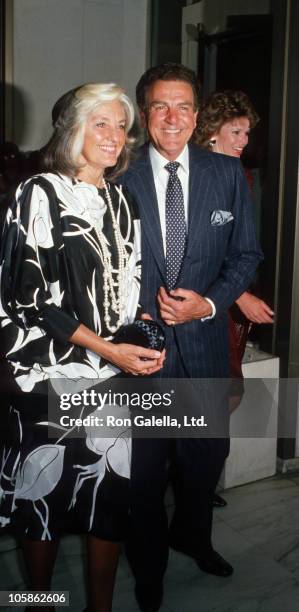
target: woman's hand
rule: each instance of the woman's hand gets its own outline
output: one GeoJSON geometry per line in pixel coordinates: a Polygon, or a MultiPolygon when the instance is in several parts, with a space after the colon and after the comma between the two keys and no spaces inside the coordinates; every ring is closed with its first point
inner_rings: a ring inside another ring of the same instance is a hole
{"type": "Polygon", "coordinates": [[[162,352],[125,343],[115,344],[105,340],[98,336],[84,325],[80,324],[68,341],[88,349],[97,354],[126,372],[136,375],[147,375],[152,374],[160,370],[163,366],[165,358],[165,349],[162,352]]]}
{"type": "Polygon", "coordinates": [[[149,313],[144,313],[141,315],[141,319],[144,320],[153,320],[153,319],[149,313]]]}
{"type": "Polygon", "coordinates": [[[237,304],[242,312],[247,318],[249,320],[255,323],[273,323],[273,319],[274,313],[270,307],[262,300],[248,292],[244,292],[236,301],[237,304]]]}
{"type": "Polygon", "coordinates": [[[125,343],[121,343],[116,345],[110,342],[107,348],[109,356],[109,361],[127,373],[135,375],[150,375],[160,370],[163,366],[165,358],[165,348],[162,352],[125,343]]]}

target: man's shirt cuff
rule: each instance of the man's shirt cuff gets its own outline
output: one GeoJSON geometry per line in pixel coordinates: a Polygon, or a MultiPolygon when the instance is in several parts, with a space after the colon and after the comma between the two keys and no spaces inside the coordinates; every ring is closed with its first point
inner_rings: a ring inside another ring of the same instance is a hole
{"type": "Polygon", "coordinates": [[[215,317],[216,313],[216,308],[214,302],[210,299],[206,297],[205,296],[205,300],[210,304],[212,308],[212,311],[211,315],[201,318],[201,321],[204,321],[209,320],[215,317]]]}

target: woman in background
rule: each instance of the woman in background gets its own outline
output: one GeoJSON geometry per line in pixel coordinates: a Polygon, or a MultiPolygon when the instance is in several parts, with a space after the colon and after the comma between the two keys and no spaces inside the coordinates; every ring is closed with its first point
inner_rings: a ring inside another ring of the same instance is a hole
{"type": "MultiPolygon", "coordinates": [[[[19,391],[11,400],[8,438],[1,454],[0,475],[0,525],[11,525],[21,538],[23,551],[30,578],[30,590],[51,590],[51,579],[61,533],[68,530],[88,533],[89,612],[110,612],[120,543],[124,536],[128,511],[128,485],[130,473],[130,435],[124,430],[116,439],[93,437],[82,427],[82,438],[73,438],[74,427],[61,427],[58,421],[50,424],[58,433],[55,441],[48,439],[48,380],[58,378],[65,381],[64,389],[73,392],[78,379],[106,380],[122,371],[146,375],[159,371],[164,357],[158,352],[128,344],[114,344],[111,340],[120,326],[134,320],[138,306],[140,275],[140,228],[134,205],[128,194],[108,180],[106,176],[115,177],[125,170],[129,162],[130,144],[129,132],[134,120],[133,105],[122,89],[114,84],[88,84],[71,91],[60,100],[52,137],[44,152],[45,173],[35,176],[19,186],[7,216],[1,259],[2,266],[0,312],[5,353],[19,391]]],[[[33,610],[54,609],[34,606],[33,610]]]]}
{"type": "MultiPolygon", "coordinates": [[[[240,158],[248,142],[250,131],[257,125],[259,118],[247,95],[241,91],[225,90],[212,93],[202,108],[199,117],[199,121],[195,135],[195,142],[199,145],[214,152],[240,158]]],[[[249,291],[245,291],[236,301],[229,311],[229,340],[230,362],[230,374],[232,379],[243,380],[242,363],[248,334],[252,323],[273,323],[273,310],[262,300],[249,291]]],[[[235,409],[240,402],[243,390],[236,380],[230,399],[231,408],[235,409]]],[[[220,496],[215,495],[214,506],[222,506],[227,504],[220,496]]],[[[250,190],[252,190],[252,175],[245,167],[245,172],[247,177],[250,190]]]]}

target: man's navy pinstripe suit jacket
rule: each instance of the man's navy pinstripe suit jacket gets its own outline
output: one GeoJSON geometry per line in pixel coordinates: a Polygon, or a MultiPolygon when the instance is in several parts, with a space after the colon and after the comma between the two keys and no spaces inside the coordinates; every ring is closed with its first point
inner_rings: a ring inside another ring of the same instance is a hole
{"type": "MultiPolygon", "coordinates": [[[[189,194],[187,247],[177,286],[186,289],[191,289],[213,300],[216,308],[216,318],[205,321],[195,320],[166,330],[169,338],[175,332],[186,371],[190,377],[199,378],[219,377],[228,376],[228,336],[227,309],[248,287],[254,277],[257,266],[262,259],[262,254],[257,241],[252,212],[252,206],[246,178],[240,161],[229,156],[208,152],[190,143],[189,148],[189,194]],[[213,211],[230,211],[234,219],[216,226],[210,223],[213,211]]],[[[121,183],[128,189],[138,205],[142,232],[142,277],[140,302],[145,310],[155,319],[159,319],[156,298],[159,287],[166,284],[166,270],[155,185],[149,155],[148,144],[139,149],[138,156],[121,179],[121,183]]]]}

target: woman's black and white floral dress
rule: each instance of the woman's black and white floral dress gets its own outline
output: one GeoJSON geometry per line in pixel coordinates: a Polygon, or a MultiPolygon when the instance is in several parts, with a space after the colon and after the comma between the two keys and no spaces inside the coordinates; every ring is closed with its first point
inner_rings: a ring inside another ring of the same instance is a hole
{"type": "MultiPolygon", "coordinates": [[[[39,540],[50,540],[66,529],[84,531],[109,540],[121,540],[126,522],[130,468],[130,432],[124,431],[116,438],[92,438],[73,439],[66,428],[55,441],[48,439],[47,381],[55,379],[89,379],[106,380],[120,371],[92,352],[67,341],[81,323],[108,340],[111,336],[103,317],[103,255],[96,226],[102,228],[110,254],[116,281],[119,262],[115,234],[104,190],[98,190],[95,186],[63,176],[48,173],[34,177],[18,188],[14,203],[8,213],[2,246],[0,315],[2,331],[1,340],[20,392],[11,398],[8,437],[0,456],[0,526],[11,524],[18,532],[39,540]]],[[[108,183],[112,204],[128,256],[125,269],[126,305],[124,323],[134,320],[138,304],[140,277],[140,226],[133,204],[120,187],[108,183]]],[[[111,324],[118,324],[118,316],[110,309],[111,324]]]]}

